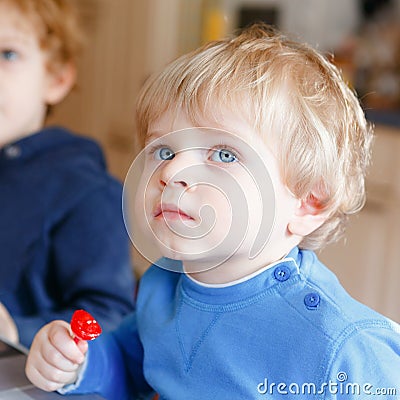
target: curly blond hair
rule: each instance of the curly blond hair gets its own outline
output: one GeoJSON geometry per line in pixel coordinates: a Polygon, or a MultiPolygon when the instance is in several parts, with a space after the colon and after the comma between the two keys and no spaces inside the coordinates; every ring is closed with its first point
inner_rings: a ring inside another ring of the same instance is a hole
{"type": "Polygon", "coordinates": [[[370,158],[370,149],[373,135],[355,93],[346,84],[337,68],[323,55],[306,44],[294,41],[265,24],[255,24],[231,38],[211,42],[169,64],[163,71],[150,78],[143,88],[138,101],[136,118],[139,137],[143,145],[149,125],[167,111],[172,113],[182,109],[194,123],[200,118],[210,119],[217,115],[219,106],[227,107],[244,117],[266,141],[276,143],[276,153],[282,178],[289,190],[298,198],[310,202],[321,212],[325,212],[328,217],[324,224],[303,239],[299,247],[316,250],[340,237],[348,216],[360,210],[365,203],[365,174],[370,158]]]}
{"type": "Polygon", "coordinates": [[[80,17],[76,7],[76,3],[72,0],[0,0],[0,4],[4,4],[16,10],[33,26],[36,31],[41,49],[47,52],[48,68],[52,70],[67,63],[75,63],[80,53],[85,36],[80,23],[80,17]]]}

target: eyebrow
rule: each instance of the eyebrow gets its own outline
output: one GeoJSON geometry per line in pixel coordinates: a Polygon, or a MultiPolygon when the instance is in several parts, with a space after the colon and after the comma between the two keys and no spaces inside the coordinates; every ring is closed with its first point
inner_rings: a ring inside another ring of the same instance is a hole
{"type": "Polygon", "coordinates": [[[165,133],[163,131],[159,131],[155,130],[156,131],[151,131],[151,132],[146,134],[145,141],[146,144],[152,141],[161,138],[159,137],[165,136],[165,133]]]}
{"type": "Polygon", "coordinates": [[[2,45],[11,45],[15,44],[20,45],[29,45],[32,40],[31,39],[28,35],[14,34],[7,33],[3,35],[0,34],[0,43],[2,43],[2,45]]]}

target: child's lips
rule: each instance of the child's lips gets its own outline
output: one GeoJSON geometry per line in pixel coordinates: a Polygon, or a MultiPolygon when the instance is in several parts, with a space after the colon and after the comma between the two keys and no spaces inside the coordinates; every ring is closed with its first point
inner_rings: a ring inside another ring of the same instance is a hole
{"type": "Polygon", "coordinates": [[[153,215],[155,219],[175,220],[194,220],[194,218],[193,218],[185,212],[173,204],[162,204],[164,205],[158,204],[160,205],[157,205],[153,213],[153,215]]]}

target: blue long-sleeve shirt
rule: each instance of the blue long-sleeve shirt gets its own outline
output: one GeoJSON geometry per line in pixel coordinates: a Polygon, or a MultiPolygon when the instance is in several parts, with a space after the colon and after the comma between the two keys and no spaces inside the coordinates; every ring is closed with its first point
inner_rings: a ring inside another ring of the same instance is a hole
{"type": "Polygon", "coordinates": [[[106,172],[103,155],[98,145],[91,140],[72,134],[61,128],[48,128],[0,149],[0,301],[6,306],[16,323],[22,345],[29,346],[36,332],[42,325],[55,319],[70,320],[73,310],[83,308],[92,313],[105,330],[110,330],[118,324],[123,316],[133,310],[133,291],[134,283],[129,254],[129,240],[124,226],[121,208],[122,186],[106,172]]]}
{"type": "Polygon", "coordinates": [[[315,253],[294,248],[285,259],[244,281],[224,287],[208,287],[197,283],[184,274],[169,271],[153,266],[144,275],[140,284],[136,313],[129,316],[117,330],[90,343],[86,366],[77,387],[71,391],[101,393],[109,400],[138,399],[147,398],[152,389],[159,393],[161,399],[176,400],[188,400],[313,399],[343,399],[372,397],[381,389],[396,390],[397,395],[385,399],[400,398],[400,329],[397,324],[354,300],[348,295],[332,272],[319,262],[315,253]]]}

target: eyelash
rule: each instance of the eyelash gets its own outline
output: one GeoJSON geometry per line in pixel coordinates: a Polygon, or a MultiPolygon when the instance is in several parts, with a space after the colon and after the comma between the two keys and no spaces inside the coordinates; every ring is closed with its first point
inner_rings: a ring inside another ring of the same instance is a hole
{"type": "Polygon", "coordinates": [[[171,147],[166,144],[157,144],[153,145],[149,145],[145,148],[147,148],[147,154],[152,155],[158,150],[162,148],[169,148],[171,147]]]}
{"type": "Polygon", "coordinates": [[[220,142],[218,145],[210,149],[209,152],[212,153],[212,152],[226,150],[233,154],[237,162],[240,158],[241,158],[240,153],[235,149],[229,145],[223,142],[220,142]]]}
{"type": "Polygon", "coordinates": [[[14,49],[10,48],[2,48],[4,49],[0,49],[0,55],[3,60],[8,61],[15,61],[19,56],[18,52],[14,49]]]}

